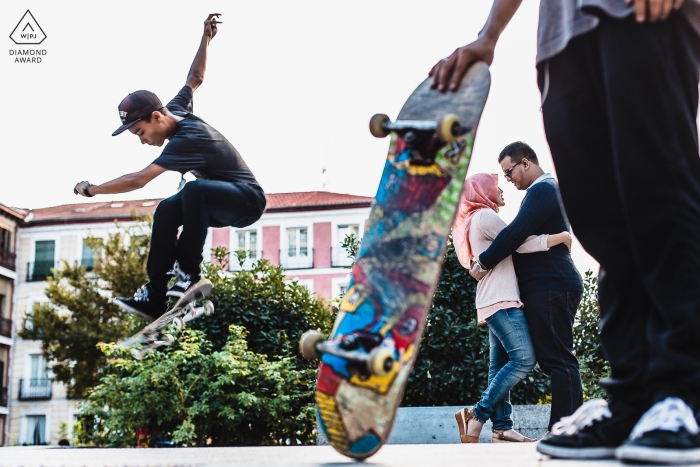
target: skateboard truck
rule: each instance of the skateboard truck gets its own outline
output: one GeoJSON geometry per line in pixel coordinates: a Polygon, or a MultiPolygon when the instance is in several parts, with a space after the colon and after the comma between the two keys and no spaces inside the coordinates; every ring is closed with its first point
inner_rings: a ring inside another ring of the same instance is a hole
{"type": "Polygon", "coordinates": [[[320,359],[323,354],[328,354],[343,358],[352,363],[360,363],[364,368],[360,368],[360,373],[364,373],[363,369],[371,375],[382,377],[388,376],[394,369],[396,362],[393,349],[382,345],[383,337],[367,333],[360,333],[347,335],[336,341],[328,342],[323,334],[315,330],[310,330],[303,334],[300,340],[300,352],[304,358],[312,360],[320,359]]]}
{"type": "Polygon", "coordinates": [[[383,138],[393,132],[397,133],[402,139],[406,147],[411,150],[411,163],[415,165],[431,165],[434,161],[438,150],[443,147],[444,143],[455,144],[458,138],[471,130],[471,128],[463,127],[458,116],[454,114],[447,114],[438,121],[422,120],[399,120],[392,122],[385,114],[376,114],[370,120],[369,128],[372,135],[378,138],[383,138]]]}

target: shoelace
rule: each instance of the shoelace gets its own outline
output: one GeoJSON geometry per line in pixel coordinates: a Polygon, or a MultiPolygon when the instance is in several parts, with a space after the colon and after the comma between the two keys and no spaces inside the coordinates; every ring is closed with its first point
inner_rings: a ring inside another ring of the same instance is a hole
{"type": "Polygon", "coordinates": [[[563,418],[553,426],[551,432],[555,435],[562,435],[571,436],[576,434],[585,427],[592,425],[594,421],[600,421],[604,418],[611,418],[612,414],[609,409],[606,401],[602,399],[594,399],[584,404],[571,415],[563,418]]]}
{"type": "Polygon", "coordinates": [[[180,269],[179,264],[176,264],[172,270],[167,273],[168,275],[177,277],[176,278],[175,286],[182,287],[180,288],[187,289],[191,284],[191,276],[185,273],[180,269]]]}
{"type": "Polygon", "coordinates": [[[138,302],[145,302],[149,301],[148,296],[148,290],[146,286],[145,285],[138,288],[134,295],[134,300],[138,302]]]}
{"type": "Polygon", "coordinates": [[[696,434],[700,432],[700,428],[691,409],[686,405],[684,401],[678,398],[669,397],[662,401],[655,404],[652,408],[647,411],[635,426],[630,436],[630,439],[636,439],[641,437],[644,433],[656,430],[677,431],[683,426],[689,434],[696,434]]]}

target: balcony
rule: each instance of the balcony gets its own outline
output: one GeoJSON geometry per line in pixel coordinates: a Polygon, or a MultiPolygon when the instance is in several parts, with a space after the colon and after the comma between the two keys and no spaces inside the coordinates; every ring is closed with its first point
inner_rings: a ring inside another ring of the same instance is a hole
{"type": "Polygon", "coordinates": [[[9,392],[7,387],[4,387],[0,388],[0,407],[7,407],[8,405],[8,396],[9,392]]]}
{"type": "Polygon", "coordinates": [[[57,267],[58,263],[54,261],[39,261],[27,263],[27,282],[45,281],[48,277],[52,276],[51,269],[57,267]]]}
{"type": "Polygon", "coordinates": [[[228,264],[229,271],[235,271],[248,270],[252,269],[253,263],[257,261],[263,257],[261,250],[238,250],[236,251],[232,251],[229,255],[229,266],[228,264]],[[245,252],[246,257],[241,266],[237,254],[245,252]]]}
{"type": "MultiPolygon", "coordinates": [[[[12,337],[12,320],[6,318],[0,317],[0,336],[11,337],[12,337]]],[[[0,377],[2,376],[1,374],[0,377]]]]}
{"type": "Polygon", "coordinates": [[[0,249],[0,266],[11,270],[15,272],[16,266],[16,255],[15,253],[5,249],[0,249]]]}
{"type": "Polygon", "coordinates": [[[52,383],[51,379],[45,378],[43,379],[20,379],[19,400],[50,400],[52,396],[52,383]]]}
{"type": "Polygon", "coordinates": [[[293,250],[280,250],[279,252],[280,266],[286,269],[310,269],[314,267],[313,252],[313,248],[309,250],[308,248],[301,248],[297,251],[293,250]]]}
{"type": "Polygon", "coordinates": [[[352,265],[354,258],[348,256],[348,252],[344,248],[340,247],[331,247],[331,267],[348,267],[352,265]]]}

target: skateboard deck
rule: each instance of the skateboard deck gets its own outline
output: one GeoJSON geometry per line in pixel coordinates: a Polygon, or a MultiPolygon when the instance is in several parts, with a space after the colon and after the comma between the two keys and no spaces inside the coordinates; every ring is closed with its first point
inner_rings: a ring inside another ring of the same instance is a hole
{"type": "Polygon", "coordinates": [[[394,123],[383,116],[374,116],[369,127],[376,137],[391,132],[391,141],[383,174],[351,275],[333,330],[327,340],[316,331],[307,331],[299,345],[305,357],[321,359],[315,395],[319,430],[337,451],[352,458],[363,459],[375,453],[388,439],[418,348],[443,263],[448,238],[470,160],[476,129],[490,88],[490,75],[487,65],[479,62],[469,69],[458,92],[442,94],[430,88],[431,78],[424,80],[408,99],[394,123]],[[451,135],[444,132],[449,127],[451,135]]]}
{"type": "Polygon", "coordinates": [[[159,347],[170,345],[176,340],[171,334],[166,334],[162,332],[166,327],[172,323],[179,329],[184,327],[185,323],[203,314],[210,315],[214,313],[214,307],[211,301],[205,301],[201,307],[195,307],[195,302],[209,295],[213,287],[209,280],[202,279],[183,295],[171,309],[133,336],[121,340],[118,344],[125,349],[131,348],[132,356],[139,360],[143,358],[151,351],[159,347]],[[143,348],[132,348],[139,344],[144,344],[143,348]]]}

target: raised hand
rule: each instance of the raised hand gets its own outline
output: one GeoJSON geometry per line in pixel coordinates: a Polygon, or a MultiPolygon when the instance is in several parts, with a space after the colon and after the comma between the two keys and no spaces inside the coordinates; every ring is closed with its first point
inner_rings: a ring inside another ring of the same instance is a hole
{"type": "Polygon", "coordinates": [[[208,37],[210,41],[216,35],[218,30],[217,25],[222,23],[218,19],[221,14],[217,13],[209,14],[207,18],[204,23],[204,36],[208,37]]]}

